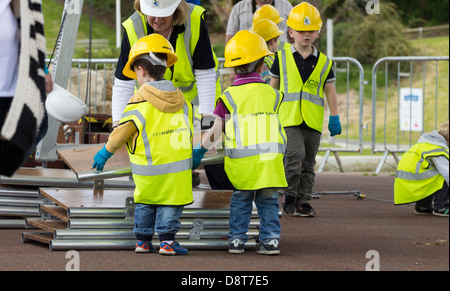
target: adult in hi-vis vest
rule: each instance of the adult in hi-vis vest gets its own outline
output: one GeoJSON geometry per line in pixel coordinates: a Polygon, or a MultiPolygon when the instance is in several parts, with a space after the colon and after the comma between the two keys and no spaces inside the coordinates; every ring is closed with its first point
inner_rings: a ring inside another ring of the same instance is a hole
{"type": "Polygon", "coordinates": [[[276,56],[270,73],[272,78],[271,85],[285,94],[279,113],[279,119],[286,131],[288,141],[285,162],[286,177],[289,185],[285,191],[285,200],[283,208],[286,213],[307,217],[314,217],[316,213],[309,203],[312,194],[315,177],[314,166],[316,162],[315,160],[319,147],[324,118],[324,95],[326,96],[330,114],[328,127],[331,137],[341,133],[341,126],[338,113],[336,92],[334,84],[335,77],[332,71],[332,60],[315,48],[312,44],[316,39],[322,26],[322,22],[319,11],[313,6],[304,2],[292,8],[287,23],[290,35],[295,41],[293,45],[278,52],[276,56]]]}
{"type": "Polygon", "coordinates": [[[448,121],[440,126],[439,130],[435,130],[430,133],[426,133],[421,136],[416,144],[403,154],[401,159],[398,164],[394,186],[395,205],[416,202],[415,211],[418,214],[435,214],[433,215],[448,217],[449,207],[449,124],[448,121]]]}
{"type": "Polygon", "coordinates": [[[134,200],[136,204],[135,217],[136,252],[151,252],[155,250],[152,245],[152,238],[155,232],[160,236],[160,254],[184,254],[188,251],[173,240],[181,224],[179,220],[183,210],[184,206],[193,202],[192,185],[192,158],[193,112],[192,105],[186,101],[181,91],[175,87],[171,81],[162,79],[167,67],[171,66],[178,60],[170,43],[161,34],[152,34],[139,39],[130,50],[130,58],[122,72],[130,78],[137,80],[141,86],[129,101],[125,108],[124,113],[117,127],[115,127],[103,149],[98,152],[94,158],[93,168],[101,171],[109,158],[126,143],[129,155],[133,177],[135,183],[134,200]]]}
{"type": "Polygon", "coordinates": [[[220,96],[221,92],[217,59],[212,49],[206,24],[204,20],[205,9],[200,6],[186,3],[185,0],[166,0],[162,1],[146,0],[135,0],[135,13],[122,23],[125,31],[122,41],[121,52],[116,69],[112,100],[112,113],[113,125],[116,125],[122,116],[124,108],[135,90],[136,83],[122,72],[128,60],[131,46],[140,38],[153,33],[161,34],[172,44],[178,57],[177,63],[166,71],[164,78],[172,81],[174,86],[182,91],[187,101],[191,102],[196,108],[196,116],[213,113],[216,96],[220,96]]]}

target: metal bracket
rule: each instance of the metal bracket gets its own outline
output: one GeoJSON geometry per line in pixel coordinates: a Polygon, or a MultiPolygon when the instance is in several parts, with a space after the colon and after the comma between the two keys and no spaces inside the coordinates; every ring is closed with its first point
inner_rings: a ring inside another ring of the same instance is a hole
{"type": "Polygon", "coordinates": [[[125,203],[125,219],[130,219],[130,220],[134,219],[135,213],[135,208],[134,197],[127,197],[125,203]]]}
{"type": "Polygon", "coordinates": [[[103,190],[104,188],[104,180],[102,179],[97,179],[99,180],[95,180],[93,183],[93,189],[96,190],[103,190]]]}

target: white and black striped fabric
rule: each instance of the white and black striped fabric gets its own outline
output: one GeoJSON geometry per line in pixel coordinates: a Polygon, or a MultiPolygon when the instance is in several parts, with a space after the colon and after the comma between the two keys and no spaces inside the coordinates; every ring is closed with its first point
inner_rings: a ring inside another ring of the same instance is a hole
{"type": "Polygon", "coordinates": [[[17,169],[21,166],[30,148],[34,145],[34,141],[37,135],[39,127],[44,118],[45,110],[44,105],[46,96],[45,87],[45,74],[44,70],[46,45],[41,0],[13,0],[12,3],[14,12],[20,24],[20,47],[18,80],[17,85],[12,103],[0,133],[0,175],[12,176],[17,169]]]}

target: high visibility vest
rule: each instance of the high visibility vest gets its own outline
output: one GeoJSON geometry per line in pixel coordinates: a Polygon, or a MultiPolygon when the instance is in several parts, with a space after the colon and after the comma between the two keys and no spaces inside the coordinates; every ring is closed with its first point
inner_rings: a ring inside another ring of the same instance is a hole
{"type": "MultiPolygon", "coordinates": [[[[176,43],[175,52],[179,60],[174,64],[173,73],[169,68],[165,73],[164,78],[173,82],[174,86],[180,89],[185,97],[185,99],[195,105],[199,105],[196,81],[194,74],[193,62],[192,58],[200,36],[200,29],[201,21],[204,16],[205,9],[200,6],[189,4],[189,15],[185,23],[185,31],[179,34],[176,43]]],[[[146,16],[137,11],[125,21],[122,24],[127,34],[130,44],[130,48],[139,39],[147,35],[147,21],[146,16]]],[[[216,98],[221,95],[220,75],[218,68],[218,61],[214,51],[212,51],[215,63],[216,77],[216,98]]]]}
{"type": "Polygon", "coordinates": [[[225,125],[225,150],[224,167],[230,181],[237,190],[256,190],[266,188],[287,186],[284,169],[283,159],[286,148],[286,134],[278,119],[277,113],[282,100],[282,94],[269,85],[260,83],[251,83],[243,85],[232,86],[225,90],[221,98],[231,115],[225,125]]]}
{"type": "Polygon", "coordinates": [[[266,56],[264,59],[264,61],[267,65],[269,69],[272,67],[274,61],[274,57],[272,56],[266,56]]]}
{"type": "Polygon", "coordinates": [[[284,93],[284,99],[280,109],[279,115],[280,121],[284,127],[299,125],[304,122],[310,127],[322,133],[324,115],[324,101],[323,94],[325,81],[332,66],[332,60],[322,53],[319,53],[318,61],[313,71],[306,82],[304,84],[296,65],[293,54],[290,47],[278,52],[279,63],[280,67],[280,91],[284,93]]]}
{"type": "Polygon", "coordinates": [[[137,129],[138,133],[135,143],[129,140],[127,144],[132,173],[136,187],[134,194],[135,203],[139,203],[155,205],[185,205],[193,203],[192,184],[192,154],[193,118],[192,105],[187,103],[177,113],[169,113],[161,112],[148,102],[144,101],[135,103],[129,103],[126,107],[120,123],[133,122],[137,129]]]}
{"type": "Polygon", "coordinates": [[[394,186],[394,200],[395,204],[404,204],[418,201],[425,198],[434,193],[442,188],[445,181],[436,168],[430,164],[430,158],[440,156],[444,156],[449,160],[449,152],[447,148],[427,143],[418,143],[405,152],[398,164],[394,186]]]}
{"type": "Polygon", "coordinates": [[[288,42],[286,42],[279,40],[278,42],[279,48],[278,46],[278,51],[280,51],[291,47],[292,44],[288,42]]]}

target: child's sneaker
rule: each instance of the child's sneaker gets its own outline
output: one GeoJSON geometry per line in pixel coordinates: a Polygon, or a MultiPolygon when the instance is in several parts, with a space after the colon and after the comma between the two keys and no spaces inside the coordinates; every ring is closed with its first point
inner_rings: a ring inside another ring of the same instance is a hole
{"type": "Polygon", "coordinates": [[[266,243],[261,243],[258,248],[257,253],[267,255],[277,255],[280,253],[279,246],[279,240],[277,239],[273,239],[266,243]]]}
{"type": "Polygon", "coordinates": [[[151,241],[147,241],[139,240],[136,243],[135,252],[138,253],[147,253],[154,252],[157,250],[152,246],[152,242],[151,241]]]}
{"type": "Polygon", "coordinates": [[[449,208],[447,205],[446,207],[439,209],[435,209],[433,210],[433,214],[437,216],[448,217],[449,217],[449,208]]]}
{"type": "Polygon", "coordinates": [[[298,206],[296,208],[294,214],[295,216],[306,217],[315,217],[316,213],[309,203],[305,203],[298,206]]]}
{"type": "Polygon", "coordinates": [[[431,214],[433,213],[433,209],[429,207],[425,207],[415,206],[415,213],[418,215],[426,215],[431,214]]]}
{"type": "Polygon", "coordinates": [[[187,249],[182,247],[178,242],[175,241],[170,244],[166,242],[161,242],[160,245],[159,253],[165,255],[185,254],[189,253],[187,249]]]}
{"type": "Polygon", "coordinates": [[[236,238],[231,241],[229,245],[228,253],[235,254],[240,254],[244,253],[244,247],[245,243],[240,239],[236,238]]]}

